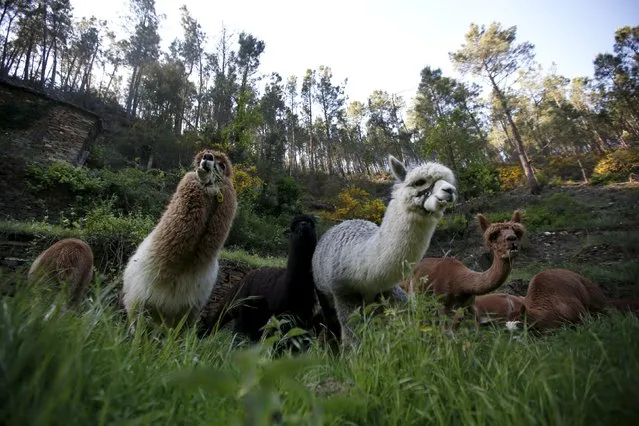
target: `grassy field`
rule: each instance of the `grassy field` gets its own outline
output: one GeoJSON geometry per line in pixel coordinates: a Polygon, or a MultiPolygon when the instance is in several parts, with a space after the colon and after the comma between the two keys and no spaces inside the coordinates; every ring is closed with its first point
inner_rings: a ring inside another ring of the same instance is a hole
{"type": "MultiPolygon", "coordinates": [[[[442,332],[432,314],[432,301],[420,295],[415,309],[388,308],[382,316],[359,318],[360,349],[337,355],[315,340],[303,356],[275,355],[280,342],[275,337],[252,349],[225,330],[201,341],[192,330],[170,330],[128,326],[125,318],[113,309],[113,288],[118,280],[104,271],[93,287],[92,297],[77,310],[62,312],[59,297],[20,283],[20,274],[0,278],[19,283],[16,296],[0,298],[0,425],[264,425],[268,424],[349,425],[637,425],[639,393],[636,382],[639,375],[639,318],[619,314],[589,319],[579,327],[566,328],[540,337],[525,332],[465,327],[453,336],[442,332]],[[101,283],[103,275],[114,281],[101,283]]],[[[567,267],[598,281],[610,297],[639,297],[639,221],[636,211],[639,187],[617,189],[572,189],[564,194],[550,193],[532,201],[508,193],[501,201],[487,200],[482,210],[495,219],[510,217],[513,208],[525,207],[524,223],[529,227],[531,246],[516,263],[509,280],[528,280],[537,272],[552,267],[567,267]]],[[[41,223],[0,222],[0,232],[22,232],[38,235],[34,248],[63,236],[82,236],[111,249],[88,229],[68,230],[41,223]]],[[[466,235],[449,248],[470,265],[481,244],[481,235],[470,227],[466,235]]],[[[241,251],[225,251],[222,258],[254,267],[285,264],[282,257],[260,257],[241,251]]],[[[438,244],[468,226],[462,215],[449,220],[438,244]]]]}
{"type": "Polygon", "coordinates": [[[453,338],[434,325],[427,302],[415,310],[388,309],[383,317],[359,318],[363,343],[358,351],[335,355],[316,342],[305,356],[275,356],[268,342],[258,349],[240,345],[224,330],[200,342],[192,330],[180,332],[127,326],[124,317],[113,311],[99,291],[78,311],[63,312],[39,293],[26,289],[12,298],[4,298],[0,307],[0,418],[5,425],[185,425],[270,424],[274,417],[284,424],[415,425],[485,424],[492,425],[585,425],[632,424],[638,414],[636,379],[639,375],[639,319],[629,316],[589,319],[585,325],[538,338],[521,331],[464,328],[453,338]]]}

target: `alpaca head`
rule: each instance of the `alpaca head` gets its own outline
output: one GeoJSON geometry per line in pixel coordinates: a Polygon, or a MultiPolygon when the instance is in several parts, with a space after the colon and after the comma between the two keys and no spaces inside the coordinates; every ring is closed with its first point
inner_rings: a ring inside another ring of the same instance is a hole
{"type": "Polygon", "coordinates": [[[513,214],[510,220],[506,222],[492,223],[484,216],[480,214],[477,215],[478,222],[483,232],[485,246],[493,252],[494,256],[503,259],[514,258],[518,253],[522,237],[526,229],[521,222],[521,212],[517,209],[513,214]]]}
{"type": "Polygon", "coordinates": [[[291,223],[290,228],[285,231],[289,236],[291,245],[296,247],[300,245],[314,250],[317,242],[316,227],[316,219],[312,216],[300,214],[294,217],[291,223]]]}
{"type": "Polygon", "coordinates": [[[428,162],[407,170],[404,164],[391,155],[389,155],[391,171],[397,181],[393,189],[392,198],[400,202],[409,211],[424,216],[434,216],[439,219],[443,215],[443,211],[457,200],[456,182],[453,172],[445,166],[435,162],[428,162]]]}
{"type": "Polygon", "coordinates": [[[203,176],[205,178],[202,180],[208,184],[219,183],[224,181],[229,182],[231,181],[233,173],[232,165],[227,155],[221,152],[205,149],[196,154],[194,161],[194,167],[199,176],[203,176]]]}

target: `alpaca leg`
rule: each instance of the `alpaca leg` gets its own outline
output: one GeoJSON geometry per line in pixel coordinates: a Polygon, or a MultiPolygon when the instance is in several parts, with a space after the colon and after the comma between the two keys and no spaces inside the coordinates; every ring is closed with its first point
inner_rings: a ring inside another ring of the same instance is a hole
{"type": "Polygon", "coordinates": [[[357,310],[359,306],[359,300],[355,297],[345,297],[335,296],[335,308],[341,328],[341,338],[342,346],[345,347],[349,346],[353,347],[359,345],[359,339],[352,329],[348,324],[351,314],[357,310]]]}

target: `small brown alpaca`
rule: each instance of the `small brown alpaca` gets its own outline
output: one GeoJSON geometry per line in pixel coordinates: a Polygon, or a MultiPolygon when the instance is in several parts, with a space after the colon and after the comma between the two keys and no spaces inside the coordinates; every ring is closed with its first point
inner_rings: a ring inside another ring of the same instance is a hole
{"type": "Polygon", "coordinates": [[[469,269],[460,261],[452,257],[440,258],[425,258],[416,266],[410,279],[402,282],[401,286],[410,293],[419,292],[432,292],[442,297],[442,314],[454,314],[453,327],[461,318],[455,311],[460,308],[466,310],[473,305],[475,296],[488,293],[502,285],[511,271],[512,263],[518,252],[520,241],[525,231],[525,227],[521,224],[521,212],[516,210],[509,221],[505,222],[492,223],[484,216],[478,213],[477,220],[483,232],[485,246],[491,250],[493,257],[492,266],[484,272],[477,272],[469,269]]]}
{"type": "Polygon", "coordinates": [[[33,262],[28,272],[28,281],[33,282],[54,282],[62,287],[64,291],[68,291],[68,306],[70,307],[81,301],[87,292],[89,284],[93,277],[93,266],[94,260],[93,253],[89,245],[83,241],[75,238],[66,238],[55,243],[40,254],[33,262]]]}
{"type": "Polygon", "coordinates": [[[541,330],[557,328],[566,323],[580,323],[586,313],[604,313],[608,309],[639,312],[639,301],[626,299],[608,300],[598,285],[582,275],[566,269],[550,269],[539,273],[531,279],[521,312],[526,314],[529,325],[534,330],[541,330]]]}
{"type": "Polygon", "coordinates": [[[162,320],[172,327],[187,314],[189,323],[195,321],[210,295],[215,284],[219,269],[219,258],[221,250],[229,234],[237,208],[236,194],[232,181],[233,170],[231,162],[225,154],[209,150],[203,150],[194,157],[194,171],[187,173],[180,182],[167,208],[156,227],[143,241],[129,260],[123,275],[123,303],[130,317],[139,310],[149,311],[156,320],[162,320]]]}
{"type": "Polygon", "coordinates": [[[503,293],[492,293],[476,296],[474,302],[474,311],[479,324],[496,323],[505,323],[509,321],[521,321],[520,313],[525,300],[523,296],[519,296],[503,293]]]}

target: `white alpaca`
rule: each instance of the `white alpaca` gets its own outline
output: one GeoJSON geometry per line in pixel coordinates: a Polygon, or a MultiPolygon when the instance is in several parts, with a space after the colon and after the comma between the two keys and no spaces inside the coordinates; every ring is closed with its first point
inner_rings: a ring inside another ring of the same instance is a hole
{"type": "Polygon", "coordinates": [[[313,274],[324,311],[335,310],[341,329],[342,345],[356,344],[359,340],[347,325],[348,318],[361,304],[370,302],[381,293],[397,301],[408,301],[408,296],[399,286],[406,264],[413,264],[421,260],[428,248],[432,236],[445,208],[456,201],[455,177],[450,169],[438,163],[428,162],[407,171],[404,164],[390,154],[389,159],[392,173],[397,180],[393,188],[390,202],[380,226],[366,220],[348,220],[328,230],[320,239],[313,257],[313,274]]]}

